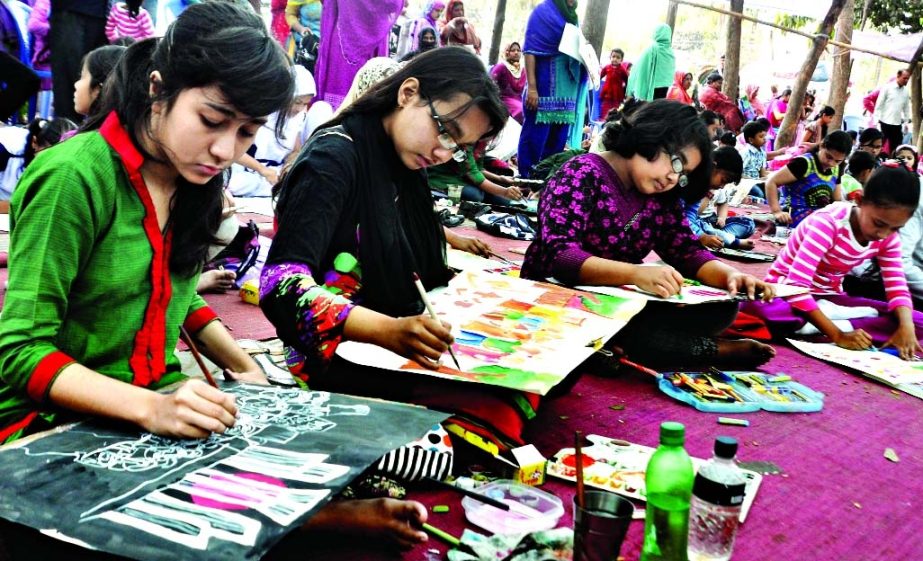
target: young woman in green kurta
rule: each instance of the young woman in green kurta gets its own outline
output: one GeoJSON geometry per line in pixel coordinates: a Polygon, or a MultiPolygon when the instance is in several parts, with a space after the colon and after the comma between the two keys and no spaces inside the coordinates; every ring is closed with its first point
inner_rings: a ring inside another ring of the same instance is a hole
{"type": "MultiPolygon", "coordinates": [[[[242,350],[195,291],[198,276],[220,222],[225,171],[246,151],[266,116],[289,105],[293,94],[292,66],[258,17],[228,3],[212,2],[191,6],[171,25],[164,38],[139,42],[128,49],[102,95],[102,111],[89,119],[86,132],[40,154],[22,178],[12,201],[9,287],[0,322],[0,442],[9,441],[85,414],[131,422],[150,432],[166,436],[198,438],[233,427],[237,410],[232,396],[195,379],[169,394],[153,391],[184,379],[173,351],[182,325],[194,336],[205,354],[241,381],[267,383],[258,365],[242,350]]],[[[378,500],[332,502],[308,521],[306,529],[380,535],[407,546],[427,539],[418,526],[427,518],[425,508],[414,501],[378,500]]]]}

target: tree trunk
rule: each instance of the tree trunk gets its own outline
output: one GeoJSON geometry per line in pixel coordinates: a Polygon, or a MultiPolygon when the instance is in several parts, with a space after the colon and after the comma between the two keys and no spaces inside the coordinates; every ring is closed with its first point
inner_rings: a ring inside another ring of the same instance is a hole
{"type": "Polygon", "coordinates": [[[801,115],[806,91],[812,75],[823,51],[827,44],[829,36],[847,0],[833,0],[827,14],[821,23],[814,38],[812,47],[804,61],[794,85],[788,106],[788,110],[781,125],[775,144],[776,148],[787,147],[793,144],[795,137],[796,127],[801,115]]]}
{"type": "MultiPolygon", "coordinates": [[[[843,121],[849,80],[851,72],[851,51],[841,47],[836,47],[834,51],[834,62],[831,83],[829,105],[835,109],[836,113],[828,129],[833,130],[840,129],[843,121]]],[[[839,17],[837,23],[835,39],[840,42],[851,44],[851,40],[855,17],[855,0],[847,0],[842,12],[839,17]]]]}
{"type": "Polygon", "coordinates": [[[916,145],[919,154],[923,148],[923,135],[921,135],[921,126],[920,122],[921,108],[921,94],[923,94],[923,90],[921,90],[921,67],[917,63],[911,76],[911,103],[912,125],[913,134],[911,143],[916,145]]]}
{"type": "Polygon", "coordinates": [[[587,4],[585,15],[583,19],[582,30],[585,37],[592,46],[600,59],[603,40],[605,35],[609,9],[609,0],[589,0],[587,4]]]}
{"type": "MultiPolygon", "coordinates": [[[[740,54],[742,19],[735,17],[728,17],[723,82],[723,91],[729,98],[736,100],[740,98],[739,85],[740,54]]],[[[743,13],[744,0],[731,0],[731,5],[730,10],[737,13],[743,13]]]]}
{"type": "Polygon", "coordinates": [[[491,44],[488,57],[488,61],[491,66],[498,62],[499,52],[501,45],[502,36],[505,19],[507,0],[498,0],[495,15],[491,39],[491,44]]]}
{"type": "Polygon", "coordinates": [[[675,28],[678,9],[678,5],[676,2],[670,1],[668,7],[665,23],[670,26],[671,30],[675,32],[675,28]]]}

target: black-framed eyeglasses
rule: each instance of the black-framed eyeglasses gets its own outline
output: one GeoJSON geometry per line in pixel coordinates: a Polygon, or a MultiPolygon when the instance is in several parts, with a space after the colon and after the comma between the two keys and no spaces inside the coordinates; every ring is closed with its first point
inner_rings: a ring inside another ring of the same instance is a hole
{"type": "Polygon", "coordinates": [[[686,173],[684,170],[685,165],[683,159],[678,155],[670,155],[672,171],[678,175],[677,184],[680,188],[686,187],[689,181],[686,173]]]}
{"type": "Polygon", "coordinates": [[[443,122],[443,117],[436,112],[431,100],[427,101],[430,110],[431,116],[435,122],[439,133],[437,137],[440,144],[444,149],[452,151],[452,159],[458,162],[464,162],[467,157],[465,150],[461,145],[459,145],[448,131],[443,122]]]}

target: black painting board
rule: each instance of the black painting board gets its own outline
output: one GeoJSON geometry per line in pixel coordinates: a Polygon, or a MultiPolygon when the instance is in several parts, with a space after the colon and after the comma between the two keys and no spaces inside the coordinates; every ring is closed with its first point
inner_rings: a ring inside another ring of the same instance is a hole
{"type": "Polygon", "coordinates": [[[298,527],[382,455],[416,439],[449,415],[413,406],[328,393],[276,387],[235,384],[222,388],[235,395],[240,412],[236,425],[226,433],[203,440],[176,440],[89,420],[36,439],[26,439],[0,450],[0,517],[96,549],[139,559],[171,561],[194,558],[198,560],[258,559],[291,530],[298,527]]]}

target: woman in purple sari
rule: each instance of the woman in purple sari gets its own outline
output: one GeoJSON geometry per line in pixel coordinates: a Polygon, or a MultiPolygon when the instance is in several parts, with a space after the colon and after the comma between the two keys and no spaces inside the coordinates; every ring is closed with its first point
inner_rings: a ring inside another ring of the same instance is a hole
{"type": "Polygon", "coordinates": [[[321,36],[325,39],[320,43],[315,73],[317,88],[317,99],[328,102],[335,109],[341,104],[358,70],[372,57],[388,57],[388,36],[393,25],[403,8],[403,0],[325,0],[321,24],[321,36]]]}
{"type": "Polygon", "coordinates": [[[520,173],[527,178],[533,165],[548,156],[561,152],[574,132],[578,134],[576,145],[578,145],[586,106],[587,74],[580,62],[559,51],[559,46],[566,24],[577,25],[578,21],[576,12],[577,0],[544,0],[532,13],[528,20],[523,48],[528,86],[526,95],[523,128],[520,138],[518,154],[520,173]]]}

